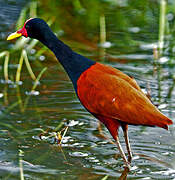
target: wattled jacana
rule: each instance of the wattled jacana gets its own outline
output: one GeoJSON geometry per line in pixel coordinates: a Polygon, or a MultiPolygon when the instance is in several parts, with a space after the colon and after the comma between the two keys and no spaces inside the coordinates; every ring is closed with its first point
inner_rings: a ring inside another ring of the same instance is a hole
{"type": "Polygon", "coordinates": [[[141,90],[134,79],[123,73],[115,68],[98,63],[92,60],[80,55],[75,52],[56,37],[47,24],[44,20],[37,18],[33,18],[26,21],[22,29],[10,35],[6,40],[10,40],[22,36],[33,38],[38,40],[48,47],[55,55],[64,68],[72,82],[75,89],[77,95],[80,101],[87,110],[105,125],[111,134],[114,139],[126,166],[129,167],[130,162],[132,157],[131,150],[128,138],[128,125],[136,125],[157,126],[168,130],[168,125],[172,125],[172,121],[160,112],[151,102],[147,97],[141,90]],[[120,144],[118,136],[118,129],[120,126],[122,127],[124,134],[128,155],[128,161],[125,155],[120,144]]]}

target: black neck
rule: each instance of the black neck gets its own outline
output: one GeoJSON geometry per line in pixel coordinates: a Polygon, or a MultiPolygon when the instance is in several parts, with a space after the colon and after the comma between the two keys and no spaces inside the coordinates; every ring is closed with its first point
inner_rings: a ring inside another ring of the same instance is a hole
{"type": "Polygon", "coordinates": [[[50,31],[46,33],[48,34],[43,34],[42,38],[39,39],[42,43],[46,45],[50,50],[52,50],[55,55],[64,68],[68,74],[73,83],[75,90],[77,90],[77,81],[81,74],[96,62],[85,57],[78,54],[71,50],[71,48],[66,45],[61,41],[50,31]]]}

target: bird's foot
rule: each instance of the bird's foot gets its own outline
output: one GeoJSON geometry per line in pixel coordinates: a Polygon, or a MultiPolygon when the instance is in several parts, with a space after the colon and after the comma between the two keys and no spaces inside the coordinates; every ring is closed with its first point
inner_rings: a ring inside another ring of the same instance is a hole
{"type": "Polygon", "coordinates": [[[128,173],[131,169],[131,167],[130,162],[125,162],[124,168],[128,170],[128,173]]]}
{"type": "Polygon", "coordinates": [[[131,163],[132,159],[132,154],[129,154],[128,157],[128,162],[131,163]]]}

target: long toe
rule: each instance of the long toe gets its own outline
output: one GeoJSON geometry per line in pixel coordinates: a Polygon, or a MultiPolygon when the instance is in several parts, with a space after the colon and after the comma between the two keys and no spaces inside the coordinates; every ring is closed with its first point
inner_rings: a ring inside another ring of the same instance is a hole
{"type": "Polygon", "coordinates": [[[131,163],[132,159],[132,154],[129,154],[128,157],[128,162],[131,163]]]}

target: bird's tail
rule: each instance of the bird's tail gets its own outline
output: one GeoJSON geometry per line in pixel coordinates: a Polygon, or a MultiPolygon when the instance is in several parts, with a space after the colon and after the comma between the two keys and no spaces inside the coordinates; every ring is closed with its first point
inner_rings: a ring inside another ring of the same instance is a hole
{"type": "Polygon", "coordinates": [[[161,117],[157,118],[160,120],[155,121],[155,126],[157,126],[165,129],[168,130],[168,125],[172,125],[173,123],[173,121],[161,113],[161,117]]]}

